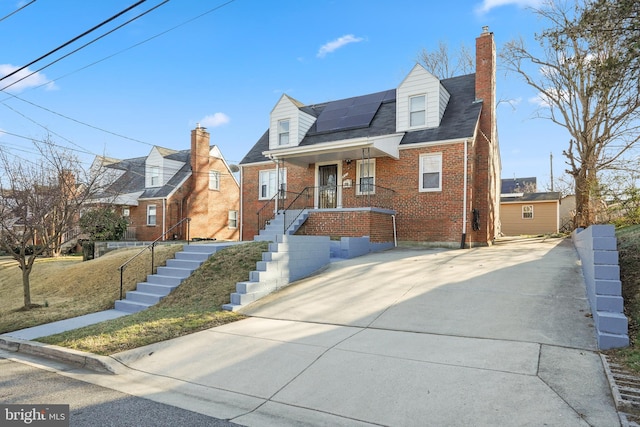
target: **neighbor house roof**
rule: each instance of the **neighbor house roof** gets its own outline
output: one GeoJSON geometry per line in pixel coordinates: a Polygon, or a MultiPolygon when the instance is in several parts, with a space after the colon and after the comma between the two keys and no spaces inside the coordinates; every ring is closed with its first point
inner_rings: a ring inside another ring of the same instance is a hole
{"type": "MultiPolygon", "coordinates": [[[[481,109],[482,103],[475,99],[475,73],[462,76],[441,80],[441,83],[450,95],[449,101],[439,127],[406,132],[399,145],[406,146],[411,144],[468,138],[473,137],[481,109]]],[[[313,124],[299,145],[300,147],[345,140],[396,134],[396,89],[389,90],[320,104],[298,107],[304,112],[318,118],[324,109],[338,103],[343,104],[347,101],[352,100],[357,103],[359,99],[372,96],[380,99],[380,104],[371,121],[367,125],[337,128],[330,131],[318,132],[317,127],[317,122],[313,124]]],[[[246,164],[269,161],[262,153],[269,150],[269,130],[267,130],[250,150],[240,163],[246,164]]],[[[353,114],[359,113],[355,110],[353,114]]]]}
{"type": "Polygon", "coordinates": [[[165,158],[185,163],[172,177],[165,185],[159,187],[149,188],[145,188],[145,164],[147,157],[141,157],[121,160],[111,163],[105,166],[112,169],[121,170],[125,172],[117,178],[105,191],[106,194],[115,195],[137,193],[141,193],[138,199],[148,199],[163,198],[169,196],[177,187],[182,182],[191,174],[190,157],[190,150],[177,151],[168,149],[158,150],[165,158]]]}
{"type": "Polygon", "coordinates": [[[501,194],[518,193],[522,193],[527,185],[531,185],[535,188],[537,185],[537,177],[525,177],[523,178],[509,178],[501,180],[501,194]]]}

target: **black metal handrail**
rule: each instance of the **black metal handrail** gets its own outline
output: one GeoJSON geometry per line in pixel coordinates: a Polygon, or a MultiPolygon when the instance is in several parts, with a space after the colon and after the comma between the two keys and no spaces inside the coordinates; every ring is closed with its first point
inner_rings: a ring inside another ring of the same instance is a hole
{"type": "Polygon", "coordinates": [[[278,194],[275,194],[272,198],[265,203],[257,212],[257,218],[258,222],[257,227],[257,231],[262,230],[270,220],[274,219],[275,215],[275,201],[277,197],[278,199],[278,194]]]}
{"type": "Polygon", "coordinates": [[[128,264],[139,256],[147,250],[151,250],[151,275],[154,271],[154,252],[155,246],[159,241],[163,240],[165,236],[185,222],[187,223],[187,232],[186,234],[187,238],[186,240],[188,245],[190,241],[190,218],[184,218],[167,230],[159,237],[153,241],[153,242],[146,246],[139,252],[120,266],[119,268],[120,272],[120,300],[124,299],[123,298],[123,280],[124,270],[128,264]]]}

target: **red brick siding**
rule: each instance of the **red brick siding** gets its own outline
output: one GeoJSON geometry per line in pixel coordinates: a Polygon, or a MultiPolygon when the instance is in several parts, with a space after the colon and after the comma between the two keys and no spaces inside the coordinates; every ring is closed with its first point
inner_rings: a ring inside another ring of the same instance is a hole
{"type": "Polygon", "coordinates": [[[393,220],[390,214],[368,211],[370,210],[362,211],[337,210],[335,211],[328,211],[312,212],[308,218],[296,234],[301,235],[308,235],[338,237],[356,237],[369,236],[371,242],[379,243],[393,241],[393,220]]]}

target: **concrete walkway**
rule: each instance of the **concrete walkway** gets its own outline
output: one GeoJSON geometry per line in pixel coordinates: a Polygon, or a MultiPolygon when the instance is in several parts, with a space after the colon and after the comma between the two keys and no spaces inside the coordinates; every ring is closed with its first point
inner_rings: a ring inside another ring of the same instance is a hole
{"type": "MultiPolygon", "coordinates": [[[[246,309],[249,319],[116,355],[109,362],[117,375],[92,373],[62,365],[53,367],[61,374],[249,426],[323,425],[456,426],[615,426],[620,424],[596,345],[596,341],[576,252],[568,240],[510,242],[504,245],[466,250],[420,250],[398,249],[331,264],[323,273],[294,284],[246,309]]],[[[0,357],[21,357],[4,351],[0,357]]]]}

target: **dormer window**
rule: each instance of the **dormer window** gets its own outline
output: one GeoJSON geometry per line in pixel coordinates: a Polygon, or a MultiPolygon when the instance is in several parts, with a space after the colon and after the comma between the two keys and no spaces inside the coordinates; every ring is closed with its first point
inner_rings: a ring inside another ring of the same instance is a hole
{"type": "Polygon", "coordinates": [[[288,119],[284,120],[279,120],[278,123],[278,145],[282,146],[285,145],[289,145],[289,123],[290,123],[288,119]]]}
{"type": "Polygon", "coordinates": [[[410,122],[410,127],[424,126],[426,122],[426,95],[419,95],[417,96],[413,96],[409,98],[410,122]]]}

